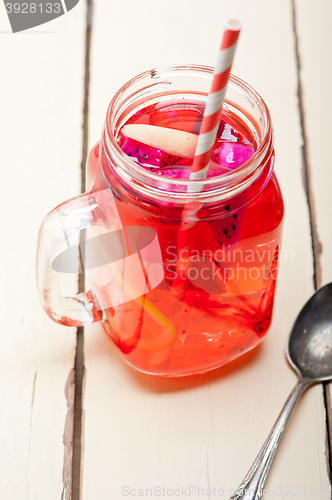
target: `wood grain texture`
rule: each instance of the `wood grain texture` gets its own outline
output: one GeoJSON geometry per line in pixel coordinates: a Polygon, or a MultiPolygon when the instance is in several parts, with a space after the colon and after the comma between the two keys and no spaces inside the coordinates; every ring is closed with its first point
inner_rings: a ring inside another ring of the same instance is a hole
{"type": "Polygon", "coordinates": [[[331,156],[329,147],[332,121],[331,69],[332,39],[331,35],[332,27],[332,4],[327,0],[319,0],[315,5],[307,0],[302,1],[296,1],[296,10],[300,52],[301,66],[300,72],[302,83],[307,136],[306,136],[309,163],[311,172],[313,197],[315,207],[317,228],[322,246],[321,262],[322,272],[322,277],[320,285],[328,283],[332,280],[332,245],[331,218],[332,208],[331,185],[332,179],[331,156]]]}
{"type": "MultiPolygon", "coordinates": [[[[199,1],[140,2],[110,3],[96,0],[92,44],[89,130],[90,146],[98,139],[109,100],[120,85],[139,72],[157,65],[187,62],[213,65],[219,45],[223,21],[228,17],[238,17],[244,24],[234,65],[234,73],[250,83],[265,99],[271,111],[276,135],[277,173],[285,199],[286,214],[282,257],[273,324],[267,338],[260,347],[229,366],[209,374],[183,380],[159,380],[136,373],[120,361],[98,325],[86,328],[85,361],[83,500],[121,498],[128,488],[145,490],[157,486],[169,489],[196,487],[222,489],[226,499],[231,489],[238,487],[270,429],[296,378],[285,360],[285,344],[296,315],[313,291],[313,264],[311,248],[310,223],[302,177],[301,134],[297,96],[297,74],[290,0],[240,2],[212,1],[206,5],[199,1]]],[[[329,496],[330,488],[325,459],[325,414],[322,387],[317,385],[303,396],[293,414],[268,478],[269,497],[277,499],[291,491],[308,499],[319,495],[319,487],[329,496]]]]}
{"type": "MultiPolygon", "coordinates": [[[[331,155],[329,150],[332,121],[331,73],[332,41],[332,6],[330,1],[320,0],[314,5],[307,0],[301,1],[296,0],[295,5],[301,67],[300,71],[303,93],[303,102],[306,131],[306,143],[308,166],[310,170],[312,201],[314,208],[314,221],[321,247],[317,253],[318,264],[321,270],[318,286],[321,286],[332,281],[332,225],[331,221],[332,207],[332,198],[330,193],[332,182],[331,155]]],[[[332,435],[332,407],[331,403],[332,387],[331,383],[326,386],[326,404],[328,411],[328,419],[329,433],[327,437],[330,445],[330,464],[332,453],[331,439],[332,435]]]]}
{"type": "Polygon", "coordinates": [[[69,500],[71,495],[71,473],[73,406],[74,397],[73,372],[76,338],[76,329],[58,326],[47,318],[38,301],[35,282],[35,257],[38,228],[45,214],[63,200],[80,193],[80,167],[82,143],[81,123],[82,119],[84,65],[84,30],[85,26],[84,3],[50,24],[14,36],[8,32],[9,26],[2,10],[0,42],[3,73],[0,83],[1,186],[2,217],[1,222],[1,299],[0,303],[2,323],[0,334],[0,498],[14,500],[69,500]]]}

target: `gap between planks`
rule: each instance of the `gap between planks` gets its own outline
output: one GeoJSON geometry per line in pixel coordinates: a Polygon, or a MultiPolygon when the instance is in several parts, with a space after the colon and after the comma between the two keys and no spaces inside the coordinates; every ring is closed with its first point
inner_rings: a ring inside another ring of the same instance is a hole
{"type": "MultiPolygon", "coordinates": [[[[74,369],[75,373],[74,417],[73,440],[72,474],[71,493],[71,500],[80,500],[82,495],[82,476],[83,436],[84,431],[83,424],[83,398],[84,376],[84,328],[80,326],[77,330],[76,352],[74,369]]],[[[84,94],[83,109],[82,132],[82,149],[81,172],[81,192],[85,193],[86,174],[85,167],[88,151],[88,124],[89,102],[90,70],[90,59],[93,5],[92,0],[86,0],[86,29],[85,33],[84,94]]],[[[80,293],[84,291],[84,272],[79,275],[78,288],[80,293]]]]}
{"type": "MultiPolygon", "coordinates": [[[[322,245],[320,241],[317,226],[316,214],[311,179],[311,168],[308,151],[308,143],[306,129],[305,109],[304,102],[303,87],[301,77],[301,65],[300,44],[297,26],[297,21],[296,0],[291,0],[292,15],[294,39],[297,76],[297,92],[302,143],[302,163],[304,187],[307,200],[309,214],[311,234],[313,259],[313,279],[315,291],[322,286],[322,274],[321,263],[322,245]]],[[[326,425],[326,460],[328,476],[332,485],[332,415],[331,398],[329,386],[329,382],[323,382],[323,391],[326,425]]]]}

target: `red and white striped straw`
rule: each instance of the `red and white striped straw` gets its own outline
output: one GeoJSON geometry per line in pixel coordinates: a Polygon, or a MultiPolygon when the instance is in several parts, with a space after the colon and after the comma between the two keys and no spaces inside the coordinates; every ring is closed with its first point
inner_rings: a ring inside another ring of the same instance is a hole
{"type": "MultiPolygon", "coordinates": [[[[241,28],[240,22],[236,20],[227,20],[215,69],[212,85],[208,96],[198,140],[191,172],[190,176],[190,180],[205,179],[207,175],[211,156],[218,129],[228,81],[239,35],[241,28]]],[[[191,186],[190,191],[199,191],[202,186],[191,186]]]]}

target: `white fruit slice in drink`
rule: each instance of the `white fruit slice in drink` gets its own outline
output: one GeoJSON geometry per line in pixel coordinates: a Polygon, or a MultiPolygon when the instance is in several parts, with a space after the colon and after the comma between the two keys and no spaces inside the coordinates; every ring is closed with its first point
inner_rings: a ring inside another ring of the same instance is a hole
{"type": "Polygon", "coordinates": [[[193,158],[195,153],[198,137],[198,135],[178,130],[158,126],[139,124],[128,124],[121,129],[124,136],[160,150],[165,151],[166,153],[184,158],[193,158]]]}

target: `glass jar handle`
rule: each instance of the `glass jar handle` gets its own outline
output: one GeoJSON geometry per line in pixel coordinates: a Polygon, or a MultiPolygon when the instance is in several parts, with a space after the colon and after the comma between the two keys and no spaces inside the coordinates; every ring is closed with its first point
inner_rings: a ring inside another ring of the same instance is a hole
{"type": "MultiPolygon", "coordinates": [[[[63,203],[51,211],[45,218],[40,228],[37,249],[37,285],[40,301],[48,316],[56,322],[68,326],[81,326],[104,320],[101,307],[96,307],[95,300],[92,296],[91,291],[70,295],[63,294],[61,290],[64,285],[63,281],[67,280],[67,285],[77,287],[79,274],[84,272],[84,258],[81,251],[80,240],[82,231],[92,226],[105,226],[106,216],[100,205],[99,200],[100,193],[91,191],[63,203]]],[[[111,189],[109,195],[113,198],[111,189]]]]}

